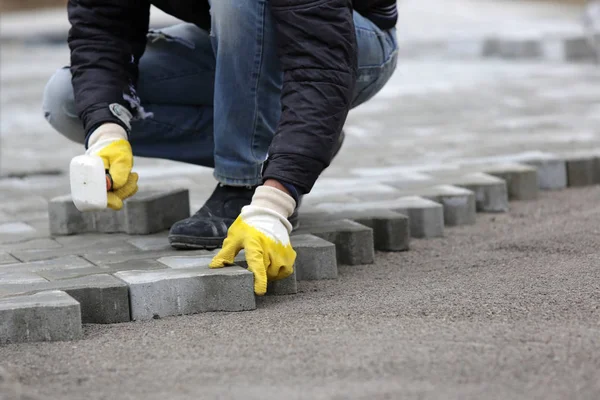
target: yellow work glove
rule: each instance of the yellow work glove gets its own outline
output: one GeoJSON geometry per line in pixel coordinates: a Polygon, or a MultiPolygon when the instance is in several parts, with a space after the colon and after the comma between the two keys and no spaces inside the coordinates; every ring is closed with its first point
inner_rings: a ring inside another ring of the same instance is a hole
{"type": "Polygon", "coordinates": [[[138,189],[138,175],[131,172],[133,165],[133,156],[131,147],[125,129],[119,125],[114,123],[105,123],[95,130],[90,136],[88,143],[87,155],[95,155],[101,157],[104,163],[105,168],[112,178],[112,189],[108,193],[108,207],[115,210],[120,210],[123,206],[123,201],[136,193],[138,189]]]}
{"type": "Polygon", "coordinates": [[[248,268],[254,275],[254,290],[256,295],[265,295],[268,282],[286,278],[292,274],[296,257],[296,253],[290,243],[289,235],[293,229],[287,218],[292,214],[296,206],[294,199],[279,189],[266,186],[260,186],[256,190],[250,205],[243,207],[241,213],[230,227],[226,238],[221,249],[211,262],[210,268],[218,268],[233,264],[235,256],[244,248],[248,268]]]}

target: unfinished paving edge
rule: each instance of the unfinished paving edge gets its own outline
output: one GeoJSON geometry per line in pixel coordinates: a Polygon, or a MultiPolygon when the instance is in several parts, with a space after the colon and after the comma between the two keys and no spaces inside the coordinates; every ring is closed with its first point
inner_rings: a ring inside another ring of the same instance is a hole
{"type": "Polygon", "coordinates": [[[61,291],[48,291],[24,296],[18,296],[0,299],[0,319],[2,323],[0,327],[0,344],[51,341],[67,341],[79,339],[82,335],[82,326],[80,304],[65,292],[61,291]]]}
{"type": "Polygon", "coordinates": [[[175,270],[135,271],[122,271],[114,275],[128,284],[129,290],[132,320],[147,320],[169,316],[193,314],[205,312],[224,311],[228,312],[254,310],[256,306],[254,295],[254,279],[252,273],[239,266],[226,267],[218,269],[210,269],[206,266],[175,270]]]}

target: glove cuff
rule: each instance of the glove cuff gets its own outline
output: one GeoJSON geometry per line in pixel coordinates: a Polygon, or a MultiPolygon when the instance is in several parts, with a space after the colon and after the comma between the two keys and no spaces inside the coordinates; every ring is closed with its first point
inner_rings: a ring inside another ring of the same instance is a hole
{"type": "Polygon", "coordinates": [[[92,154],[95,151],[91,151],[97,144],[102,143],[112,142],[118,140],[128,140],[128,136],[127,133],[123,127],[117,124],[113,123],[105,123],[92,132],[88,139],[88,144],[87,142],[88,149],[92,154]]]}
{"type": "Polygon", "coordinates": [[[252,199],[251,205],[253,206],[270,209],[287,219],[294,211],[296,206],[296,201],[290,196],[281,190],[268,186],[261,186],[257,187],[252,199]]]}

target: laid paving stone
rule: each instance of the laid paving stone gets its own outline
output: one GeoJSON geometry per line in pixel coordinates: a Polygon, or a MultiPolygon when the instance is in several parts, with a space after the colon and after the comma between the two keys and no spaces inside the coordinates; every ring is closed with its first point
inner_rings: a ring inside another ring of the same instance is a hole
{"type": "Polygon", "coordinates": [[[22,250],[43,250],[60,248],[63,246],[55,240],[48,238],[40,238],[38,239],[32,239],[17,243],[0,244],[0,251],[11,252],[22,250]]]}
{"type": "Polygon", "coordinates": [[[338,264],[353,265],[372,264],[374,261],[374,238],[372,229],[356,222],[347,219],[341,220],[320,221],[308,220],[303,220],[301,216],[299,229],[293,232],[292,235],[311,234],[318,237],[335,244],[338,264]]]}
{"type": "Polygon", "coordinates": [[[106,241],[96,243],[90,242],[83,246],[63,246],[59,248],[49,249],[39,249],[35,248],[27,250],[23,250],[13,251],[12,254],[19,259],[25,262],[47,260],[71,255],[102,254],[109,256],[126,252],[132,252],[136,250],[135,247],[123,241],[106,241]]]}
{"type": "Polygon", "coordinates": [[[9,254],[5,252],[0,251],[0,265],[6,264],[10,264],[17,263],[20,261],[18,260],[9,254]]]}
{"type": "MultiPolygon", "coordinates": [[[[20,271],[0,272],[0,286],[9,285],[26,285],[40,283],[44,283],[48,281],[42,277],[38,274],[32,272],[20,271]]],[[[1,292],[0,295],[1,298],[1,292]]]]}
{"type": "Polygon", "coordinates": [[[579,36],[575,37],[571,37],[563,39],[563,43],[564,61],[572,61],[595,60],[597,56],[595,50],[590,44],[587,37],[583,36],[579,36]]]}
{"type": "Polygon", "coordinates": [[[68,235],[88,232],[93,231],[95,223],[93,212],[87,212],[83,213],[78,210],[75,206],[70,195],[53,198],[49,201],[48,205],[49,223],[50,231],[52,235],[68,235]]]}
{"type": "Polygon", "coordinates": [[[410,233],[413,238],[423,238],[444,237],[444,219],[443,206],[436,202],[416,196],[407,196],[392,200],[372,201],[366,201],[359,203],[346,204],[336,203],[324,203],[317,206],[318,209],[329,212],[341,212],[375,210],[377,209],[384,210],[391,210],[408,216],[410,225],[410,233]]]}
{"type": "Polygon", "coordinates": [[[281,280],[273,281],[269,282],[267,288],[267,295],[289,295],[297,293],[297,277],[295,268],[293,274],[286,278],[281,280]]]}
{"type": "Polygon", "coordinates": [[[252,310],[256,308],[253,286],[254,279],[252,273],[238,266],[216,269],[211,269],[204,267],[185,269],[171,269],[159,271],[135,271],[119,272],[114,275],[129,285],[131,310],[132,320],[146,320],[168,316],[181,315],[218,311],[241,311],[252,310]]]}
{"type": "Polygon", "coordinates": [[[152,259],[142,259],[140,260],[131,260],[124,262],[96,266],[68,269],[55,269],[38,272],[38,275],[50,281],[54,281],[78,278],[92,275],[111,274],[122,271],[139,270],[154,270],[167,268],[164,264],[152,259]]]}
{"type": "Polygon", "coordinates": [[[465,173],[467,174],[441,170],[443,171],[431,171],[429,173],[444,180],[448,184],[461,187],[469,190],[475,193],[476,208],[478,212],[506,212],[509,208],[508,192],[506,182],[502,179],[481,172],[465,173]]]}
{"type": "Polygon", "coordinates": [[[519,162],[525,164],[535,167],[537,170],[538,184],[539,190],[559,190],[567,187],[567,175],[566,162],[553,155],[542,155],[538,156],[533,156],[519,159],[519,162]]]}
{"type": "Polygon", "coordinates": [[[168,238],[166,234],[160,234],[158,235],[147,236],[137,237],[133,237],[127,240],[127,242],[140,249],[145,251],[156,250],[167,250],[171,248],[168,238]]]}
{"type": "Polygon", "coordinates": [[[108,209],[100,211],[86,212],[80,212],[75,206],[70,195],[54,198],[49,203],[48,209],[50,232],[54,235],[68,235],[91,232],[114,233],[122,232],[133,235],[144,235],[166,230],[177,221],[189,217],[190,213],[188,190],[183,189],[160,192],[152,191],[139,193],[125,201],[123,209],[118,211],[108,209]]]}
{"type": "Polygon", "coordinates": [[[183,253],[189,256],[203,256],[211,254],[205,250],[192,250],[183,252],[176,249],[171,248],[166,250],[150,251],[144,251],[136,249],[132,250],[117,249],[114,251],[91,251],[83,255],[84,258],[97,265],[104,265],[127,262],[135,260],[154,259],[156,260],[165,257],[174,257],[183,253]]]}
{"type": "Polygon", "coordinates": [[[19,296],[11,298],[0,299],[0,340],[0,344],[47,341],[66,341],[78,339],[82,336],[82,325],[80,304],[65,292],[59,291],[50,291],[26,296],[19,296]]]}
{"type": "Polygon", "coordinates": [[[483,57],[496,57],[510,59],[532,59],[539,58],[542,54],[542,46],[540,41],[536,39],[518,39],[496,38],[487,38],[484,42],[482,52],[483,57]]]}
{"type": "MultiPolygon", "coordinates": [[[[476,215],[476,207],[475,194],[473,191],[460,187],[442,184],[438,185],[400,190],[401,196],[418,196],[441,204],[443,207],[444,225],[448,226],[453,226],[470,225],[475,223],[476,215]]],[[[394,186],[394,183],[389,184],[394,186]]]]}
{"type": "Polygon", "coordinates": [[[2,279],[2,274],[16,271],[37,273],[43,271],[61,269],[73,269],[87,267],[93,267],[93,264],[79,256],[71,255],[48,260],[8,264],[0,266],[0,284],[2,279]]]}
{"type": "Polygon", "coordinates": [[[506,182],[509,200],[533,200],[538,198],[539,190],[538,173],[536,168],[529,165],[514,163],[502,163],[494,165],[486,166],[482,167],[482,172],[501,179],[506,182]]]}
{"type": "Polygon", "coordinates": [[[566,164],[568,187],[579,187],[593,185],[600,183],[600,159],[594,155],[585,155],[569,155],[564,157],[566,164]]]}
{"type": "Polygon", "coordinates": [[[149,234],[168,229],[176,222],[189,217],[190,215],[189,190],[185,189],[164,192],[142,193],[134,196],[126,202],[125,210],[126,212],[126,232],[129,234],[149,234]]]}
{"type": "MultiPolygon", "coordinates": [[[[202,267],[207,267],[215,255],[217,254],[218,250],[211,251],[199,251],[195,256],[172,256],[162,257],[157,260],[160,263],[170,268],[179,269],[202,267]]],[[[243,261],[244,254],[242,250],[235,260],[236,262],[243,261]]]]}
{"type": "Polygon", "coordinates": [[[295,235],[290,238],[292,246],[297,254],[295,265],[295,273],[297,281],[308,280],[322,280],[335,279],[338,277],[338,273],[335,244],[316,236],[312,235],[300,234],[302,235],[295,235]]]}
{"type": "Polygon", "coordinates": [[[60,290],[66,292],[81,304],[81,320],[85,323],[93,323],[106,324],[130,321],[129,300],[127,285],[122,281],[108,274],[97,274],[78,278],[22,284],[4,284],[0,277],[0,297],[23,295],[52,290],[60,290]]]}
{"type": "Polygon", "coordinates": [[[331,212],[316,211],[299,212],[303,220],[308,220],[315,221],[348,219],[369,227],[373,229],[374,243],[375,249],[381,251],[405,251],[409,249],[410,233],[410,228],[408,216],[390,210],[382,209],[373,209],[371,210],[366,210],[331,212]]]}

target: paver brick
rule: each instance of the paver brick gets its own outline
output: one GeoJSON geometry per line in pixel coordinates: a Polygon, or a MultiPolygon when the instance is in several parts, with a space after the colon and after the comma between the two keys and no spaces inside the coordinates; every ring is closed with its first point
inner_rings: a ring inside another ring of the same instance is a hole
{"type": "Polygon", "coordinates": [[[502,179],[480,172],[469,173],[456,175],[452,172],[444,171],[431,171],[432,175],[443,177],[447,184],[458,186],[470,190],[475,193],[476,208],[478,212],[505,212],[509,210],[508,199],[508,194],[506,182],[502,179]]]}
{"type": "Polygon", "coordinates": [[[567,177],[566,162],[563,160],[551,155],[546,155],[542,156],[537,156],[520,159],[518,162],[536,167],[537,171],[539,189],[544,190],[559,190],[567,187],[567,177]]]}
{"type": "Polygon", "coordinates": [[[482,171],[487,174],[502,179],[506,182],[508,194],[510,200],[533,200],[538,198],[539,188],[537,169],[533,166],[515,163],[503,163],[484,167],[482,171]]]}
{"type": "Polygon", "coordinates": [[[94,213],[90,212],[83,213],[78,210],[75,206],[70,195],[66,195],[55,198],[49,201],[48,208],[50,233],[53,235],[68,235],[93,231],[94,225],[94,213]]]}
{"type": "Polygon", "coordinates": [[[293,274],[286,278],[281,280],[273,281],[268,283],[267,291],[267,295],[289,295],[297,293],[297,277],[295,268],[293,274]]]}
{"type": "Polygon", "coordinates": [[[404,251],[409,249],[410,233],[409,218],[405,215],[397,212],[385,209],[373,209],[369,210],[343,211],[338,212],[310,211],[306,212],[300,211],[303,220],[308,220],[315,221],[348,219],[373,229],[374,243],[375,249],[381,251],[404,251]]]}
{"type": "Polygon", "coordinates": [[[80,304],[65,292],[59,291],[49,291],[26,296],[17,296],[9,298],[0,299],[0,340],[0,344],[27,342],[52,341],[65,341],[79,339],[82,335],[82,326],[80,304]]]}
{"type": "Polygon", "coordinates": [[[130,234],[141,235],[150,234],[168,229],[171,225],[180,220],[189,217],[190,213],[189,196],[188,190],[182,189],[162,192],[151,191],[139,193],[124,202],[123,210],[117,211],[108,209],[100,211],[84,212],[77,210],[70,195],[58,197],[49,201],[50,232],[54,235],[67,235],[92,232],[113,233],[121,232],[130,234]]]}
{"type": "Polygon", "coordinates": [[[0,278],[0,298],[18,295],[24,295],[52,290],[60,290],[66,292],[80,303],[81,319],[84,323],[99,323],[104,324],[124,322],[130,321],[129,298],[127,285],[119,279],[107,274],[97,274],[71,279],[65,279],[54,281],[44,281],[19,284],[3,284],[0,278]]]}
{"type": "Polygon", "coordinates": [[[169,228],[176,222],[189,217],[190,215],[189,190],[185,189],[164,192],[144,193],[132,197],[127,203],[125,208],[126,214],[126,223],[127,227],[126,232],[129,234],[149,234],[161,231],[169,228]]]}
{"type": "MultiPolygon", "coordinates": [[[[118,248],[114,251],[91,251],[83,255],[88,260],[97,265],[105,265],[118,263],[122,263],[135,260],[152,259],[159,259],[165,257],[174,256],[182,253],[181,251],[171,248],[167,250],[149,251],[125,249],[118,248]]],[[[191,250],[184,253],[190,256],[203,256],[208,254],[206,250],[191,250]]]]}
{"type": "Polygon", "coordinates": [[[206,267],[183,269],[170,269],[158,271],[133,271],[119,272],[114,275],[129,284],[131,311],[132,320],[147,320],[161,317],[217,311],[239,311],[252,310],[256,308],[253,286],[253,273],[237,266],[214,269],[206,267]]]}
{"type": "Polygon", "coordinates": [[[567,173],[567,181],[569,187],[577,187],[593,185],[599,183],[600,183],[600,159],[594,155],[570,155],[565,158],[567,173]]]}
{"type": "Polygon", "coordinates": [[[497,57],[509,59],[530,59],[539,58],[542,54],[542,45],[537,39],[518,39],[496,38],[489,38],[484,41],[482,52],[483,57],[497,57]]]}
{"type": "Polygon", "coordinates": [[[40,261],[69,256],[70,255],[76,255],[81,256],[90,253],[95,254],[97,253],[111,255],[135,250],[135,247],[123,241],[107,241],[95,243],[91,241],[85,245],[79,246],[63,246],[58,248],[48,249],[43,249],[31,248],[27,250],[23,250],[13,251],[12,254],[24,262],[40,261]]]}
{"type": "Polygon", "coordinates": [[[475,223],[476,215],[476,207],[475,194],[473,191],[460,187],[444,184],[436,185],[424,187],[416,187],[408,189],[400,189],[401,196],[418,196],[441,204],[443,207],[444,225],[449,226],[471,225],[475,223]]]}
{"type": "Polygon", "coordinates": [[[63,247],[62,245],[56,241],[50,238],[40,238],[36,239],[33,239],[17,243],[3,244],[0,245],[0,253],[2,251],[11,253],[15,251],[22,250],[29,250],[33,249],[38,250],[54,249],[63,247]]]}
{"type": "Polygon", "coordinates": [[[335,244],[313,235],[302,234],[290,236],[291,244],[297,254],[294,268],[297,280],[320,280],[335,279],[338,277],[338,273],[335,244]]]}
{"type": "Polygon", "coordinates": [[[386,210],[391,210],[408,216],[410,225],[410,232],[412,237],[419,238],[444,237],[444,223],[443,206],[436,202],[416,196],[408,196],[390,200],[374,201],[367,201],[359,203],[346,204],[332,203],[325,203],[317,206],[318,209],[330,212],[337,212],[360,211],[379,209],[386,210]]]}
{"type": "Polygon", "coordinates": [[[300,227],[291,235],[310,234],[316,236],[335,244],[337,257],[337,261],[341,264],[350,265],[372,264],[374,261],[374,238],[372,229],[356,222],[347,219],[341,220],[320,221],[308,220],[304,220],[300,215],[300,227]]]}
{"type": "Polygon", "coordinates": [[[0,284],[2,280],[3,273],[14,272],[32,272],[36,273],[40,271],[62,269],[70,269],[86,267],[92,267],[93,264],[79,256],[72,255],[48,260],[8,264],[0,266],[0,284]]]}

